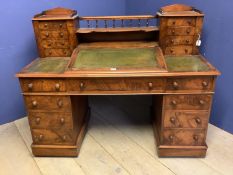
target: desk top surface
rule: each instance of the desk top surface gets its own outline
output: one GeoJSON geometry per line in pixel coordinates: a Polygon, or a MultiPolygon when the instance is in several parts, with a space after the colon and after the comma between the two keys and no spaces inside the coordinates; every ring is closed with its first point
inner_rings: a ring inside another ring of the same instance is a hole
{"type": "Polygon", "coordinates": [[[111,44],[103,46],[100,43],[97,48],[95,45],[80,45],[74,52],[71,58],[69,57],[39,58],[35,60],[30,64],[24,68],[21,72],[16,75],[19,77],[83,77],[98,77],[130,76],[160,76],[193,75],[219,75],[218,71],[200,55],[174,56],[163,56],[161,50],[156,43],[147,43],[149,44],[142,43],[135,45],[128,45],[128,43],[122,43],[122,47],[112,47],[111,44]]]}

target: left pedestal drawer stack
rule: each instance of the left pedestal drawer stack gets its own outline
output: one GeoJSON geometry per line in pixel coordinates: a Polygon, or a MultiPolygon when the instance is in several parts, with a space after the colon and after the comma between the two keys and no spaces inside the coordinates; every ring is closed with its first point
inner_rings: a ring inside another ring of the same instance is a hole
{"type": "Polygon", "coordinates": [[[85,122],[85,117],[87,114],[87,96],[75,96],[63,95],[59,92],[66,92],[65,82],[64,80],[56,79],[20,79],[21,86],[23,90],[24,94],[24,98],[26,106],[28,113],[28,117],[31,130],[32,138],[33,142],[32,147],[33,154],[37,156],[77,156],[80,148],[77,146],[80,142],[79,137],[80,133],[83,134],[82,129],[85,122]],[[80,110],[76,110],[77,107],[80,110]]]}

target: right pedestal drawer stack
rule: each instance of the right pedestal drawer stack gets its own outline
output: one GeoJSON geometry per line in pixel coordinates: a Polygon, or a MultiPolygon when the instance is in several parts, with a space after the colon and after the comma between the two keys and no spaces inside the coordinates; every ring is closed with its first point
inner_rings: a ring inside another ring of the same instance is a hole
{"type": "Polygon", "coordinates": [[[154,127],[158,148],[158,152],[159,156],[191,156],[202,157],[206,155],[207,146],[205,142],[208,124],[212,101],[212,96],[214,88],[214,77],[208,76],[202,76],[204,77],[182,78],[168,78],[166,85],[166,95],[155,95],[154,98],[153,109],[154,107],[154,127]]]}

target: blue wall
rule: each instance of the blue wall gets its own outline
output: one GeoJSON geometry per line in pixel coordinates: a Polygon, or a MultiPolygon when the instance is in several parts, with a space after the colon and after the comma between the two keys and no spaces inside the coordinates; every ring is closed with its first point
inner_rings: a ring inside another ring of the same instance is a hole
{"type": "Polygon", "coordinates": [[[205,15],[203,34],[201,50],[202,54],[206,56],[208,60],[220,70],[222,74],[217,80],[216,93],[214,97],[213,108],[210,119],[211,123],[232,133],[233,133],[233,117],[232,113],[233,107],[233,37],[232,33],[233,29],[233,11],[232,13],[233,1],[231,0],[220,1],[214,0],[172,0],[162,0],[158,1],[152,0],[137,1],[133,0],[126,0],[126,14],[154,14],[162,6],[170,4],[178,3],[182,3],[193,6],[203,11],[205,15]]]}
{"type": "Polygon", "coordinates": [[[122,15],[125,11],[125,1],[123,0],[84,0],[42,0],[38,1],[30,0],[9,0],[7,1],[2,1],[0,7],[0,19],[1,23],[0,34],[0,124],[12,121],[18,118],[25,116],[25,110],[22,97],[20,94],[20,89],[18,80],[14,76],[14,74],[22,69],[27,64],[37,57],[37,52],[31,20],[32,17],[43,10],[60,6],[75,9],[82,15],[122,15]]]}
{"type": "Polygon", "coordinates": [[[14,76],[14,74],[36,57],[37,53],[31,21],[31,17],[35,14],[43,10],[59,6],[76,9],[81,16],[90,15],[113,15],[136,14],[154,14],[161,7],[168,4],[178,3],[182,3],[194,6],[199,9],[205,12],[205,17],[201,51],[208,59],[212,63],[222,72],[222,76],[218,78],[211,117],[211,123],[212,123],[232,133],[233,133],[233,119],[231,115],[231,107],[233,107],[233,95],[232,91],[233,87],[233,52],[231,52],[233,44],[233,35],[232,37],[233,25],[232,21],[233,17],[232,9],[233,5],[233,0],[218,1],[216,0],[194,0],[162,0],[158,1],[152,0],[92,0],[78,0],[74,1],[68,0],[43,0],[39,1],[27,0],[16,1],[16,0],[2,2],[0,8],[0,19],[1,23],[0,34],[0,118],[0,124],[14,120],[25,115],[25,111],[18,81],[14,76]]]}

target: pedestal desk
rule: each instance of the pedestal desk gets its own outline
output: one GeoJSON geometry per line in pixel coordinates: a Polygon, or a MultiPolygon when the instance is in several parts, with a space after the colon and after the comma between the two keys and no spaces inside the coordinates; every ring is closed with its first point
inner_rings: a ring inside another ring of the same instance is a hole
{"type": "Polygon", "coordinates": [[[21,85],[26,107],[28,111],[28,117],[33,141],[32,146],[32,151],[35,156],[77,156],[79,152],[86,130],[90,113],[88,102],[88,95],[141,95],[150,94],[154,97],[151,110],[152,120],[159,156],[185,156],[202,157],[206,155],[207,147],[205,142],[216,77],[220,74],[199,52],[200,41],[204,14],[200,11],[192,7],[180,4],[176,4],[161,8],[159,12],[155,15],[127,16],[104,16],[80,17],[75,10],[57,8],[45,11],[33,17],[33,24],[38,47],[39,57],[17,74],[21,85]]]}

